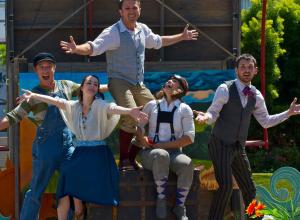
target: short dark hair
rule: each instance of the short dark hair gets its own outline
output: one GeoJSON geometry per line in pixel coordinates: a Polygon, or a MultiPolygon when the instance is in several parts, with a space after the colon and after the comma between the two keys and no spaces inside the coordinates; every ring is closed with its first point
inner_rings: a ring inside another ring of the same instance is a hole
{"type": "Polygon", "coordinates": [[[244,54],[243,54],[237,57],[235,61],[235,65],[236,69],[238,67],[241,60],[245,60],[252,61],[256,67],[257,64],[257,61],[256,60],[253,56],[253,55],[246,53],[244,54]]]}
{"type": "MultiPolygon", "coordinates": [[[[125,0],[118,0],[118,7],[121,11],[123,3],[125,0]]],[[[134,0],[139,3],[140,7],[141,5],[141,0],[134,0]]]]}

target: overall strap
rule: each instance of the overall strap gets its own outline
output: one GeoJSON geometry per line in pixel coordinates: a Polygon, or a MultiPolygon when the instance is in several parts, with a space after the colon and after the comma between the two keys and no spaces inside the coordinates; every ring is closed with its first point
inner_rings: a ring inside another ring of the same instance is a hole
{"type": "Polygon", "coordinates": [[[159,127],[160,123],[168,123],[170,124],[171,136],[170,141],[172,141],[176,140],[175,136],[174,127],[173,120],[174,122],[174,114],[177,108],[178,107],[174,106],[171,112],[163,111],[161,111],[160,106],[160,105],[157,101],[157,107],[158,111],[157,118],[156,129],[154,139],[154,143],[160,142],[159,141],[159,127]]]}
{"type": "Polygon", "coordinates": [[[173,122],[174,122],[174,114],[177,108],[178,107],[174,106],[171,112],[172,116],[173,121],[172,119],[172,121],[170,121],[171,134],[171,138],[170,141],[172,141],[176,140],[175,135],[173,122]]]}
{"type": "Polygon", "coordinates": [[[159,126],[160,122],[159,119],[160,105],[158,101],[156,99],[156,101],[158,112],[156,126],[155,136],[154,137],[153,142],[155,143],[159,142],[159,134],[158,136],[159,130],[159,126]]]}

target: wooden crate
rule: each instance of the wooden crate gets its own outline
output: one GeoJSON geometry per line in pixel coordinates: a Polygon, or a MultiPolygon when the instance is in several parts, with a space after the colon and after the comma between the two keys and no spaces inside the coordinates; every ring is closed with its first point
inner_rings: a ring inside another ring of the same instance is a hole
{"type": "MultiPolygon", "coordinates": [[[[149,219],[153,220],[157,219],[155,215],[156,195],[156,190],[151,172],[146,170],[142,170],[140,171],[126,171],[120,173],[120,204],[117,208],[109,206],[101,206],[93,204],[88,204],[88,219],[95,220],[104,220],[108,219],[125,220],[142,220],[149,219]]],[[[194,170],[194,177],[192,186],[186,202],[187,213],[190,220],[197,219],[198,213],[198,206],[200,185],[199,178],[199,170],[194,170]]],[[[175,203],[176,187],[176,176],[171,173],[169,177],[167,191],[169,219],[175,219],[171,211],[171,210],[175,203]]]]}
{"type": "MultiPolygon", "coordinates": [[[[119,207],[101,206],[93,204],[88,204],[88,219],[93,220],[156,220],[155,212],[156,196],[156,191],[151,171],[143,170],[139,171],[128,171],[120,173],[120,197],[121,201],[119,207]]],[[[188,220],[207,220],[210,207],[215,191],[203,189],[200,189],[199,170],[194,170],[194,177],[192,186],[186,202],[188,220]]],[[[241,199],[239,189],[234,189],[231,201],[226,210],[225,219],[227,220],[232,219],[236,219],[240,220],[243,219],[243,208],[241,204],[241,199]]],[[[171,173],[169,177],[167,192],[169,214],[167,219],[172,220],[176,217],[172,214],[171,209],[175,205],[176,183],[176,176],[171,173]]]]}

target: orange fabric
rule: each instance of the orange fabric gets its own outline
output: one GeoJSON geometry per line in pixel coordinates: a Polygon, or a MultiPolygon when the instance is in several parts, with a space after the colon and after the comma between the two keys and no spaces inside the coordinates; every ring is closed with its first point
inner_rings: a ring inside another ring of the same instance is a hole
{"type": "Polygon", "coordinates": [[[11,219],[14,219],[14,184],[15,180],[14,175],[15,175],[13,166],[11,161],[7,160],[6,163],[6,169],[2,171],[0,169],[0,211],[1,215],[6,216],[12,216],[13,218],[11,219]]]}
{"type": "Polygon", "coordinates": [[[36,131],[36,126],[31,122],[27,119],[23,119],[20,123],[20,185],[22,190],[24,187],[29,185],[32,174],[32,144],[34,140],[36,131]]]}

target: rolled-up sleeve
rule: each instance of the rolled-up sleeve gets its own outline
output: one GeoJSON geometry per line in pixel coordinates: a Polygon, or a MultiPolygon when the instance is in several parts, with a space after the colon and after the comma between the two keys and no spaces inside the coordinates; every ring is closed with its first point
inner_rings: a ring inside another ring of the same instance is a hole
{"type": "Polygon", "coordinates": [[[182,119],[183,135],[190,137],[191,141],[194,142],[195,136],[195,127],[194,122],[192,109],[187,105],[186,104],[182,104],[182,106],[183,106],[181,110],[182,114],[182,119]]]}
{"type": "Polygon", "coordinates": [[[91,46],[93,50],[91,56],[96,56],[104,53],[109,50],[114,50],[118,48],[120,44],[120,37],[117,28],[116,29],[114,25],[103,30],[103,32],[93,41],[88,41],[88,42],[91,46]]]}
{"type": "Polygon", "coordinates": [[[6,114],[7,119],[8,117],[9,124],[10,126],[15,124],[19,122],[24,118],[26,118],[29,113],[30,112],[32,107],[30,103],[32,102],[30,101],[28,102],[24,101],[11,111],[6,114]]]}
{"type": "Polygon", "coordinates": [[[141,24],[142,26],[142,28],[145,34],[145,47],[149,49],[160,49],[162,46],[162,40],[160,35],[156,34],[154,34],[150,28],[143,24],[141,24]]]}

